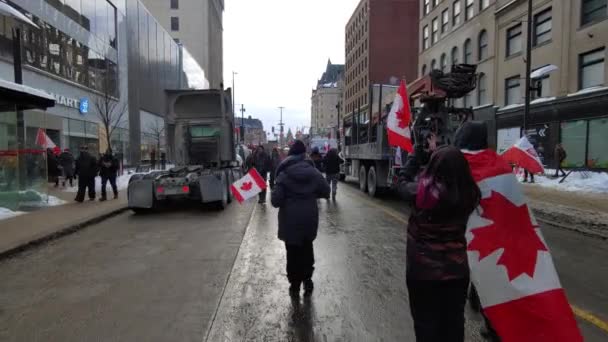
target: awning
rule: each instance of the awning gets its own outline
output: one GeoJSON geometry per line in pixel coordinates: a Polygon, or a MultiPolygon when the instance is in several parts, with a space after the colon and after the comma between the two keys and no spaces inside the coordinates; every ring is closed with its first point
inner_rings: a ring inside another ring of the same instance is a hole
{"type": "Polygon", "coordinates": [[[9,110],[14,110],[16,106],[18,110],[37,109],[46,109],[55,106],[55,100],[53,96],[42,90],[0,79],[0,110],[4,111],[9,110]]]}
{"type": "Polygon", "coordinates": [[[20,21],[30,25],[36,28],[39,28],[34,22],[22,13],[8,4],[2,1],[0,1],[0,14],[7,16],[12,17],[20,21]]]}

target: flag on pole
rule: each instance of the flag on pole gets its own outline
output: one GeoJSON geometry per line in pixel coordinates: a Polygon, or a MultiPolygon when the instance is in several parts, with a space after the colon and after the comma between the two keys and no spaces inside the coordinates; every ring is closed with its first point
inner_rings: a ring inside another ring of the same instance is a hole
{"type": "Polygon", "coordinates": [[[255,168],[253,168],[243,177],[231,185],[231,191],[233,194],[235,199],[240,203],[242,203],[253,197],[254,197],[267,188],[266,180],[262,178],[255,168]]]}
{"type": "Polygon", "coordinates": [[[474,177],[482,192],[480,207],[472,214],[468,222],[466,235],[469,266],[471,271],[471,278],[477,289],[485,314],[503,342],[563,341],[576,342],[583,340],[554,266],[551,254],[519,184],[508,163],[492,149],[474,152],[464,151],[474,177]]]}
{"type": "Polygon", "coordinates": [[[529,141],[525,135],[514,145],[505,151],[502,156],[507,162],[518,165],[532,174],[544,173],[544,167],[533,145],[529,141]]]}
{"type": "Polygon", "coordinates": [[[411,110],[405,82],[402,80],[394,100],[393,105],[387,119],[387,132],[389,144],[391,146],[399,147],[411,153],[413,152],[410,127],[411,117],[411,110]]]}
{"type": "Polygon", "coordinates": [[[39,129],[36,138],[36,145],[41,146],[46,149],[51,148],[49,149],[54,149],[57,147],[51,139],[49,138],[44,129],[40,128],[39,129]]]}

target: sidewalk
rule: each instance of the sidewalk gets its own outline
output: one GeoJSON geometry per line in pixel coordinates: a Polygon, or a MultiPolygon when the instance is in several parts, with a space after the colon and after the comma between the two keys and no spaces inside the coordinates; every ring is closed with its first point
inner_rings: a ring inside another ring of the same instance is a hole
{"type": "Polygon", "coordinates": [[[12,254],[30,245],[36,244],[76,230],[126,209],[127,205],[126,192],[121,192],[118,200],[110,200],[106,202],[90,202],[78,203],[73,201],[75,194],[53,189],[48,194],[66,200],[68,204],[42,209],[8,219],[0,221],[0,257],[12,254]]]}
{"type": "Polygon", "coordinates": [[[583,193],[567,191],[562,191],[555,189],[543,187],[532,184],[525,184],[524,189],[525,193],[531,200],[532,207],[535,211],[540,219],[559,226],[592,235],[608,239],[608,195],[592,193],[583,193]]]}

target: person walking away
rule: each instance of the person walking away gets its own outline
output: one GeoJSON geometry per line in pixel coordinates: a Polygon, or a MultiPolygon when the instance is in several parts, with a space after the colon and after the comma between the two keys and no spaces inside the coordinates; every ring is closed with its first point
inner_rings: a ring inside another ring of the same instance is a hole
{"type": "Polygon", "coordinates": [[[160,159],[161,165],[161,169],[164,171],[166,168],[166,152],[161,152],[161,161],[160,159]]]}
{"type": "Polygon", "coordinates": [[[155,170],[156,168],[156,151],[153,149],[150,154],[151,168],[151,170],[155,170]]]}
{"type": "Polygon", "coordinates": [[[80,148],[80,154],[76,161],[76,166],[75,173],[78,177],[78,192],[75,201],[79,202],[83,202],[85,197],[85,193],[88,189],[89,200],[94,201],[96,196],[95,189],[95,178],[97,175],[97,160],[88,151],[88,147],[85,145],[80,148]]]}
{"type": "Polygon", "coordinates": [[[329,198],[330,188],[323,176],[315,167],[313,162],[306,158],[306,147],[302,141],[296,140],[290,149],[288,157],[279,165],[276,174],[276,183],[271,195],[271,201],[274,208],[279,208],[278,219],[278,238],[285,243],[287,260],[287,277],[290,284],[289,291],[290,296],[295,299],[299,298],[302,282],[304,285],[304,296],[311,296],[314,286],[312,279],[314,268],[314,255],[313,242],[316,238],[318,229],[319,217],[317,198],[329,198]]]}
{"type": "Polygon", "coordinates": [[[118,159],[112,154],[112,150],[108,149],[106,153],[102,156],[99,163],[100,168],[101,184],[101,196],[100,201],[106,201],[107,199],[106,186],[109,181],[113,191],[114,199],[118,199],[118,191],[116,182],[119,165],[118,159]]]}
{"type": "Polygon", "coordinates": [[[340,157],[336,148],[331,148],[328,152],[324,159],[323,163],[325,167],[327,183],[331,185],[331,194],[334,201],[336,200],[337,188],[340,177],[340,165],[344,163],[344,160],[340,157]]]}
{"type": "Polygon", "coordinates": [[[318,147],[314,147],[311,154],[310,155],[310,159],[313,161],[315,168],[321,172],[323,172],[323,159],[319,151],[319,149],[318,147]]]}
{"type": "Polygon", "coordinates": [[[74,171],[74,158],[72,154],[68,148],[65,148],[59,157],[59,162],[63,169],[64,178],[62,186],[66,188],[66,181],[70,182],[69,183],[70,187],[73,187],[74,171]]]}
{"type": "Polygon", "coordinates": [[[272,151],[271,158],[270,182],[270,188],[273,189],[274,187],[275,182],[276,178],[276,171],[278,167],[282,160],[281,156],[280,155],[279,150],[276,146],[272,151]]]}
{"type": "Polygon", "coordinates": [[[467,257],[466,226],[470,215],[480,202],[481,193],[471,174],[468,164],[462,152],[452,146],[442,146],[432,154],[428,165],[419,177],[415,192],[413,207],[407,230],[406,277],[411,309],[417,342],[464,342],[464,311],[469,283],[469,271],[467,257]]]}
{"type": "Polygon", "coordinates": [[[562,168],[562,163],[566,160],[567,156],[566,150],[564,149],[562,144],[558,143],[555,148],[554,153],[554,158],[556,165],[556,170],[555,175],[556,179],[559,175],[559,172],[561,172],[562,176],[566,176],[566,174],[562,168]]]}
{"type": "Polygon", "coordinates": [[[58,159],[56,155],[51,148],[47,148],[47,162],[48,182],[54,183],[54,187],[57,188],[59,185],[59,177],[61,172],[59,163],[58,159]]]}
{"type": "MultiPolygon", "coordinates": [[[[251,157],[248,164],[248,170],[255,168],[256,170],[264,180],[266,182],[268,178],[268,174],[271,170],[271,159],[265,151],[264,147],[260,145],[256,149],[254,153],[251,157]]],[[[259,195],[259,203],[266,203],[266,195],[267,191],[263,190],[259,195]]]]}

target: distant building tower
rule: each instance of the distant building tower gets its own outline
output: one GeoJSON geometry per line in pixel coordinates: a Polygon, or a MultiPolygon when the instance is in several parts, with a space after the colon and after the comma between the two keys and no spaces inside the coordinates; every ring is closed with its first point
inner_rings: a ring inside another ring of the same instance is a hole
{"type": "Polygon", "coordinates": [[[344,65],[334,64],[329,59],[326,70],[318,82],[316,89],[312,90],[311,105],[311,120],[312,134],[327,134],[337,129],[340,121],[339,114],[340,106],[342,95],[342,88],[343,82],[341,82],[344,72],[344,65]]]}

